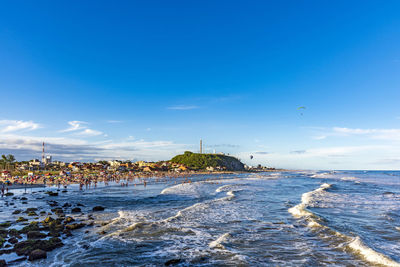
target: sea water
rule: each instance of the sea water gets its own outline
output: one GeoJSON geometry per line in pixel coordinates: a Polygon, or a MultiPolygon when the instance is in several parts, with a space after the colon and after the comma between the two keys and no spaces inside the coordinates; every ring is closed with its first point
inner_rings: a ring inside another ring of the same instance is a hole
{"type": "MultiPolygon", "coordinates": [[[[115,184],[79,191],[78,187],[72,187],[55,199],[61,204],[65,202],[84,204],[82,209],[86,216],[93,206],[100,205],[106,207],[104,212],[94,214],[97,227],[75,231],[73,237],[64,240],[64,246],[49,253],[47,259],[32,263],[22,262],[21,266],[121,266],[141,265],[160,266],[171,260],[179,266],[400,266],[400,172],[378,171],[305,171],[301,172],[286,172],[197,176],[191,178],[191,183],[175,184],[175,179],[160,181],[151,178],[145,187],[141,185],[125,187],[115,184]]],[[[39,206],[45,202],[37,193],[27,195],[39,206]]],[[[10,210],[2,206],[0,219],[11,218],[10,210]]]]}

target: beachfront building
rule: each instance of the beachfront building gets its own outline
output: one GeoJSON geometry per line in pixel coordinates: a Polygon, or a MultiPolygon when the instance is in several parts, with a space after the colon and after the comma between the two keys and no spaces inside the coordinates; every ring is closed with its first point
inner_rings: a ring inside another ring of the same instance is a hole
{"type": "Polygon", "coordinates": [[[47,165],[52,163],[52,156],[49,155],[45,157],[44,160],[44,164],[47,165]]]}

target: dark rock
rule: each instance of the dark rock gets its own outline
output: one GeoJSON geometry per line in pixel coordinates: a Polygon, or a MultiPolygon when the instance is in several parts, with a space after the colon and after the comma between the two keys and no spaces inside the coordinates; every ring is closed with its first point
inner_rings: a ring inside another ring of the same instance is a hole
{"type": "Polygon", "coordinates": [[[29,261],[33,261],[39,259],[47,258],[47,252],[40,249],[36,249],[32,251],[29,255],[29,261]]]}
{"type": "Polygon", "coordinates": [[[77,203],[76,206],[80,207],[84,207],[84,205],[80,203],[77,203]]]}
{"type": "Polygon", "coordinates": [[[56,192],[48,191],[44,193],[47,194],[50,196],[58,196],[58,193],[56,192]]]}
{"type": "Polygon", "coordinates": [[[57,233],[63,231],[64,229],[64,225],[59,222],[60,221],[55,220],[55,221],[49,223],[48,226],[49,230],[54,233],[55,232],[57,233]]]}
{"type": "Polygon", "coordinates": [[[24,213],[28,213],[33,211],[37,211],[39,209],[35,208],[27,208],[24,212],[24,213]]]}
{"type": "Polygon", "coordinates": [[[45,238],[47,235],[38,231],[31,231],[27,233],[27,238],[30,239],[38,239],[45,238]]]}
{"type": "Polygon", "coordinates": [[[18,239],[15,237],[10,237],[12,238],[8,239],[8,242],[12,244],[14,244],[18,243],[18,239]]]}
{"type": "Polygon", "coordinates": [[[13,196],[15,194],[11,192],[8,192],[4,195],[7,196],[13,196]]]}
{"type": "Polygon", "coordinates": [[[69,217],[66,217],[64,221],[66,224],[69,223],[73,222],[76,220],[74,218],[67,216],[69,217]]]}
{"type": "Polygon", "coordinates": [[[8,231],[5,229],[1,229],[0,227],[0,237],[3,237],[4,238],[8,236],[8,231]]]}
{"type": "Polygon", "coordinates": [[[100,235],[104,235],[108,233],[106,231],[102,231],[97,233],[100,235]]]}
{"type": "Polygon", "coordinates": [[[104,211],[105,208],[101,206],[95,206],[95,208],[94,206],[92,210],[95,211],[104,211]]]}
{"type": "Polygon", "coordinates": [[[16,221],[17,222],[22,222],[27,221],[29,220],[23,217],[19,217],[16,221]]]}
{"type": "Polygon", "coordinates": [[[14,237],[21,238],[20,235],[19,231],[15,229],[10,229],[8,232],[9,235],[14,237]]]}
{"type": "Polygon", "coordinates": [[[62,207],[66,208],[67,207],[71,207],[71,204],[69,203],[65,203],[62,207]]]}
{"type": "Polygon", "coordinates": [[[0,223],[0,227],[5,228],[7,228],[11,226],[11,222],[3,222],[5,223],[0,223]]]}
{"type": "Polygon", "coordinates": [[[30,216],[37,216],[37,213],[34,211],[29,212],[27,215],[30,216]]]}
{"type": "Polygon", "coordinates": [[[48,217],[41,222],[43,225],[48,224],[53,221],[55,220],[51,217],[48,217]]]}
{"type": "Polygon", "coordinates": [[[58,232],[52,231],[48,233],[48,236],[55,237],[59,237],[62,235],[58,232]]]}
{"type": "Polygon", "coordinates": [[[72,223],[74,224],[69,224],[65,225],[65,228],[69,230],[74,230],[82,228],[86,226],[84,223],[72,223]]]}
{"type": "Polygon", "coordinates": [[[47,240],[41,240],[29,239],[25,241],[20,242],[16,244],[15,243],[14,249],[17,255],[21,256],[22,255],[28,255],[33,251],[37,249],[40,249],[46,251],[50,251],[55,249],[56,248],[63,246],[63,244],[59,238],[55,237],[54,237],[47,240]]]}
{"type": "Polygon", "coordinates": [[[66,229],[62,232],[68,237],[72,236],[72,234],[70,230],[66,229]]]}
{"type": "Polygon", "coordinates": [[[81,209],[77,207],[75,208],[74,208],[70,211],[73,213],[77,213],[81,212],[81,209]]]}
{"type": "Polygon", "coordinates": [[[62,208],[55,208],[51,209],[52,212],[58,215],[61,214],[65,213],[64,212],[62,208]]]}
{"type": "Polygon", "coordinates": [[[28,202],[24,201],[23,200],[22,204],[28,204],[28,202]]]}
{"type": "Polygon", "coordinates": [[[183,261],[180,259],[171,259],[164,263],[165,266],[175,265],[180,263],[183,261]]]}
{"type": "Polygon", "coordinates": [[[6,261],[2,259],[0,261],[0,267],[6,267],[7,265],[6,261]]]}
{"type": "Polygon", "coordinates": [[[15,214],[13,215],[18,214],[19,214],[23,211],[21,210],[15,210],[15,212],[14,210],[12,214],[15,214]]]}
{"type": "Polygon", "coordinates": [[[24,200],[29,200],[25,197],[22,197],[19,199],[24,200]]]}
{"type": "Polygon", "coordinates": [[[30,224],[22,228],[19,232],[22,233],[26,233],[34,231],[39,231],[40,229],[37,221],[32,221],[30,224]]]}

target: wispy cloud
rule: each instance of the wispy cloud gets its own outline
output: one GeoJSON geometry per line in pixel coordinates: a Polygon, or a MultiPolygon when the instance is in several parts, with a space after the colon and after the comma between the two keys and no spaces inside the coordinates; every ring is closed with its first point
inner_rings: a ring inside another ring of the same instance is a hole
{"type": "Polygon", "coordinates": [[[317,140],[321,140],[326,139],[332,137],[361,137],[369,139],[379,140],[394,141],[400,141],[400,129],[370,128],[358,128],[336,127],[329,128],[317,127],[307,127],[316,133],[310,138],[317,140]]]}
{"type": "Polygon", "coordinates": [[[356,135],[361,136],[365,136],[372,139],[376,139],[394,141],[400,141],[400,129],[370,129],[350,128],[338,127],[334,127],[333,129],[333,133],[345,136],[356,135]]]}
{"type": "MultiPolygon", "coordinates": [[[[178,144],[171,141],[157,141],[135,140],[131,136],[130,140],[120,141],[109,140],[99,141],[88,141],[91,139],[85,139],[83,135],[78,134],[83,131],[78,131],[71,136],[74,138],[64,137],[44,137],[20,135],[8,133],[9,134],[0,133],[0,150],[4,153],[14,154],[18,160],[26,160],[34,158],[40,158],[43,140],[46,146],[46,152],[58,160],[71,161],[79,160],[90,161],[97,159],[129,159],[138,158],[144,160],[159,160],[168,159],[175,155],[191,148],[184,144],[178,144]]],[[[85,128],[84,132],[90,136],[99,133],[85,128]]]]}
{"type": "Polygon", "coordinates": [[[88,128],[76,133],[76,135],[85,136],[98,136],[104,134],[100,131],[94,130],[88,128]]]}
{"type": "Polygon", "coordinates": [[[189,110],[198,109],[199,107],[200,106],[192,105],[177,105],[175,106],[170,106],[166,108],[169,110],[189,110]]]}
{"type": "Polygon", "coordinates": [[[0,120],[0,132],[7,133],[19,131],[30,131],[35,130],[41,127],[40,124],[36,123],[32,121],[12,120],[0,120]]]}
{"type": "Polygon", "coordinates": [[[105,122],[113,124],[121,123],[124,121],[116,120],[108,120],[105,122]]]}
{"type": "Polygon", "coordinates": [[[62,132],[70,132],[80,130],[88,127],[85,125],[89,123],[82,121],[69,121],[68,123],[70,126],[66,129],[59,131],[62,132]]]}
{"type": "Polygon", "coordinates": [[[107,136],[107,135],[100,131],[91,129],[87,126],[88,124],[87,122],[81,121],[69,121],[68,123],[70,126],[66,129],[59,131],[62,132],[71,132],[75,135],[81,136],[84,137],[89,137],[102,135],[107,136]]]}

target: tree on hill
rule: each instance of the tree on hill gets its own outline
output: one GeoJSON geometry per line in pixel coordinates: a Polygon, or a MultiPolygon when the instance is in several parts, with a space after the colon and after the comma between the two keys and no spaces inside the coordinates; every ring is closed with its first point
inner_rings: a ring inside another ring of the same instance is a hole
{"type": "Polygon", "coordinates": [[[244,170],[244,165],[237,159],[233,157],[224,155],[214,154],[206,154],[194,153],[187,150],[184,154],[173,157],[170,162],[182,164],[192,169],[197,170],[203,170],[209,167],[217,168],[219,167],[226,170],[237,171],[244,170]]]}

